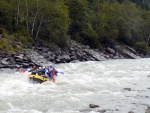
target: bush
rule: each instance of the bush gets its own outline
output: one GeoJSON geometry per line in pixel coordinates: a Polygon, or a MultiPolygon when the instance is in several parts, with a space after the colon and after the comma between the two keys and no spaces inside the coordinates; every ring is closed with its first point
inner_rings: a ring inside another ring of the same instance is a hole
{"type": "Polygon", "coordinates": [[[2,53],[14,53],[15,52],[15,48],[11,47],[13,46],[9,44],[7,39],[0,39],[0,49],[2,53]]]}
{"type": "Polygon", "coordinates": [[[148,52],[148,47],[146,43],[147,42],[141,41],[143,42],[136,42],[135,47],[136,50],[145,54],[148,52]]]}
{"type": "Polygon", "coordinates": [[[9,35],[8,38],[9,39],[12,41],[16,42],[20,42],[26,45],[28,45],[32,43],[33,41],[33,39],[32,38],[28,36],[24,36],[19,33],[14,33],[13,35],[9,35]]]}

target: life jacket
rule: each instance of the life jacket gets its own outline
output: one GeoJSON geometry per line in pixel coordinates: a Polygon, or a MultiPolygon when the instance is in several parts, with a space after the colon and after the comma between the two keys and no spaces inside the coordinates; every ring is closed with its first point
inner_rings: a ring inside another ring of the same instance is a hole
{"type": "Polygon", "coordinates": [[[52,73],[53,77],[55,74],[54,68],[51,73],[52,73]]]}
{"type": "Polygon", "coordinates": [[[36,69],[33,69],[32,72],[32,74],[36,75],[36,71],[37,73],[36,69]]]}

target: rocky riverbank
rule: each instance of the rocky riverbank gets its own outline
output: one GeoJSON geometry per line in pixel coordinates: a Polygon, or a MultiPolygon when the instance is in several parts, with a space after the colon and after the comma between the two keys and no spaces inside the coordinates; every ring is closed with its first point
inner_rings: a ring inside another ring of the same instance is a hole
{"type": "Polygon", "coordinates": [[[95,50],[92,49],[88,46],[83,45],[79,44],[74,41],[71,41],[70,43],[70,47],[65,49],[58,48],[53,50],[50,48],[45,47],[41,46],[40,45],[26,48],[23,52],[19,52],[14,54],[0,54],[0,68],[27,68],[33,65],[35,65],[39,66],[45,64],[49,62],[56,63],[66,63],[75,62],[94,61],[102,61],[110,59],[136,59],[146,57],[150,57],[148,56],[140,55],[133,49],[127,46],[122,47],[120,46],[115,46],[114,48],[106,47],[103,51],[95,50]]]}

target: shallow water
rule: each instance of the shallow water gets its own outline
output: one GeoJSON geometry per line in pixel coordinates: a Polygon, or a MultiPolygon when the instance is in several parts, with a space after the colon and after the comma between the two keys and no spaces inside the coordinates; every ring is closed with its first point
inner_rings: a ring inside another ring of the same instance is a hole
{"type": "Polygon", "coordinates": [[[128,111],[133,111],[136,113],[144,113],[148,105],[150,105],[150,59],[140,59],[136,60],[114,60],[98,62],[94,62],[88,61],[89,62],[72,63],[55,65],[56,69],[65,73],[64,75],[60,73],[56,80],[55,84],[49,81],[42,84],[30,84],[28,81],[28,72],[24,73],[15,72],[11,70],[6,70],[0,73],[0,113],[78,113],[82,111],[85,113],[95,113],[99,109],[107,109],[106,113],[128,113],[128,111]],[[89,109],[89,105],[90,103],[99,105],[101,107],[94,109],[89,109]],[[124,88],[131,88],[131,91],[124,90],[124,88]]]}

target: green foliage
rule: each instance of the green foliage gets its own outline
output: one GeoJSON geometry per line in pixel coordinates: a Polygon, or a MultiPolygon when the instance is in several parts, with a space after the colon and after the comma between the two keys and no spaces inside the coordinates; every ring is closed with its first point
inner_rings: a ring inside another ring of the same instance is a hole
{"type": "Polygon", "coordinates": [[[84,5],[81,0],[72,0],[70,4],[69,3],[69,8],[71,21],[70,32],[71,38],[77,40],[77,37],[79,37],[81,33],[85,31],[87,22],[86,18],[87,19],[86,7],[84,5]]]}
{"type": "MultiPolygon", "coordinates": [[[[135,47],[140,51],[147,51],[146,47],[144,46],[143,42],[147,42],[149,34],[150,28],[150,4],[149,0],[30,0],[0,0],[0,32],[5,40],[1,40],[0,48],[5,50],[10,50],[15,51],[20,48],[11,43],[13,42],[22,43],[21,49],[25,45],[30,44],[35,41],[40,42],[44,45],[46,45],[54,48],[58,46],[64,48],[69,46],[70,38],[75,40],[81,43],[86,44],[93,48],[101,48],[101,45],[106,46],[110,46],[118,43],[125,44],[130,46],[135,47]],[[140,46],[143,48],[140,50],[140,46]]],[[[150,44],[150,42],[147,43],[150,44]]]]}
{"type": "Polygon", "coordinates": [[[33,40],[32,38],[28,36],[24,36],[19,33],[15,33],[15,34],[9,36],[8,39],[10,39],[12,41],[16,42],[20,42],[25,45],[29,45],[32,44],[33,40]]]}
{"type": "Polygon", "coordinates": [[[66,5],[62,2],[56,1],[58,2],[51,2],[47,3],[46,8],[45,6],[44,19],[43,21],[47,21],[46,22],[42,24],[42,27],[39,33],[40,38],[43,38],[41,39],[46,40],[54,43],[60,46],[61,47],[63,47],[68,46],[69,36],[67,35],[68,29],[70,22],[69,16],[69,12],[66,5]]]}
{"type": "Polygon", "coordinates": [[[13,21],[12,15],[13,17],[11,9],[11,5],[9,4],[4,0],[0,0],[0,26],[4,26],[8,29],[10,30],[10,28],[12,28],[11,24],[13,21]]]}
{"type": "Polygon", "coordinates": [[[146,42],[142,41],[143,42],[136,42],[135,47],[136,50],[138,51],[146,54],[148,51],[149,50],[147,45],[146,42]]]}
{"type": "Polygon", "coordinates": [[[133,46],[136,42],[141,41],[143,40],[145,36],[144,35],[146,34],[143,34],[144,28],[144,20],[145,19],[141,18],[141,15],[140,8],[137,8],[135,4],[130,2],[126,0],[127,1],[125,1],[120,5],[119,10],[121,12],[118,12],[117,22],[116,26],[117,24],[117,28],[119,31],[119,35],[117,39],[118,40],[121,42],[122,42],[128,45],[133,46]]]}
{"type": "Polygon", "coordinates": [[[83,38],[82,43],[86,45],[88,45],[93,48],[101,48],[101,46],[98,40],[98,36],[96,32],[95,32],[90,24],[89,25],[88,23],[87,28],[84,33],[81,34],[82,38],[83,38]]]}
{"type": "Polygon", "coordinates": [[[3,53],[14,53],[14,52],[22,50],[22,48],[14,47],[11,43],[10,45],[9,40],[3,38],[1,39],[0,40],[0,51],[3,53]]]}

